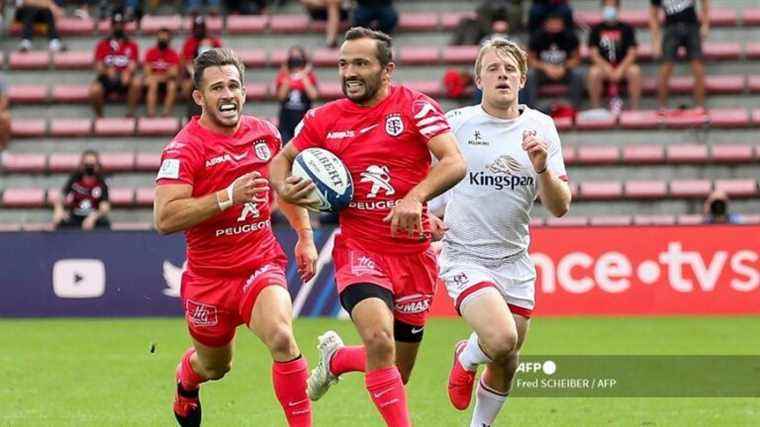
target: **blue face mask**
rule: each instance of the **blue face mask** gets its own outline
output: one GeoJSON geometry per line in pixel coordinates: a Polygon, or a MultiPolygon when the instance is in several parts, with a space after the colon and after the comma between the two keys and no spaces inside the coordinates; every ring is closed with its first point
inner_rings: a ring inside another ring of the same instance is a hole
{"type": "Polygon", "coordinates": [[[602,11],[602,18],[605,22],[609,23],[613,23],[617,21],[618,17],[618,11],[616,7],[612,6],[605,6],[602,11]]]}

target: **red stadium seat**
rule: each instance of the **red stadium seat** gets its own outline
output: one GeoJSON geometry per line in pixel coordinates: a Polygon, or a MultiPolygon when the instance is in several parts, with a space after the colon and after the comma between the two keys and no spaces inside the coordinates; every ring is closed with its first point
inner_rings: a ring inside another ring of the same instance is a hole
{"type": "Polygon", "coordinates": [[[22,231],[22,224],[20,223],[0,223],[0,232],[7,232],[22,231]]]}
{"type": "Polygon", "coordinates": [[[432,80],[430,81],[409,81],[405,82],[405,85],[413,89],[421,92],[433,98],[440,98],[443,94],[443,89],[439,80],[432,80]]]}
{"type": "Polygon", "coordinates": [[[10,53],[9,66],[10,70],[22,70],[41,69],[45,69],[49,67],[50,59],[50,53],[47,51],[36,51],[22,52],[19,51],[10,53]]]}
{"type": "MultiPolygon", "coordinates": [[[[98,33],[102,35],[106,35],[111,33],[111,29],[110,20],[100,21],[100,22],[96,24],[96,29],[98,33]]],[[[128,21],[126,24],[125,29],[128,34],[134,34],[137,30],[135,21],[128,21]]]]}
{"type": "Polygon", "coordinates": [[[90,69],[93,65],[93,53],[89,51],[68,51],[62,52],[53,53],[52,60],[54,68],[59,69],[90,69]]]}
{"type": "Polygon", "coordinates": [[[739,59],[742,53],[742,48],[740,43],[736,42],[705,42],[703,45],[703,51],[706,60],[735,60],[739,59]]]}
{"type": "Polygon", "coordinates": [[[749,113],[745,108],[735,108],[731,109],[709,109],[708,114],[711,127],[728,128],[732,128],[747,127],[751,125],[749,113]]]}
{"type": "Polygon", "coordinates": [[[122,172],[133,171],[135,168],[135,158],[134,153],[128,152],[105,152],[100,154],[101,163],[105,171],[110,172],[122,172]]]}
{"type": "Polygon", "coordinates": [[[663,181],[649,180],[632,180],[626,182],[624,186],[625,196],[632,198],[664,198],[667,194],[667,183],[663,181]]]}
{"type": "Polygon", "coordinates": [[[401,64],[433,65],[438,63],[440,55],[437,47],[402,47],[400,50],[399,57],[401,64]]]}
{"type": "Polygon", "coordinates": [[[741,217],[741,223],[746,224],[760,224],[760,214],[742,214],[741,217]]]}
{"type": "Polygon", "coordinates": [[[111,230],[128,231],[140,231],[149,230],[152,228],[152,224],[147,222],[113,222],[111,226],[111,230]]]}
{"type": "Polygon", "coordinates": [[[53,87],[51,96],[53,102],[66,103],[77,103],[89,101],[89,85],[57,85],[53,87]]]}
{"type": "Polygon", "coordinates": [[[320,66],[318,67],[327,66],[331,67],[337,65],[339,57],[339,49],[332,49],[322,48],[314,51],[314,53],[311,59],[315,66],[320,66]]]}
{"type": "Polygon", "coordinates": [[[637,49],[637,60],[645,62],[648,61],[652,61],[654,58],[654,56],[652,48],[651,43],[640,43],[637,49]]]}
{"type": "Polygon", "coordinates": [[[62,197],[60,188],[48,188],[46,191],[46,201],[48,206],[53,206],[55,202],[59,201],[62,197]]]}
{"type": "Polygon", "coordinates": [[[469,46],[447,46],[442,49],[442,60],[444,64],[463,64],[472,65],[476,58],[479,50],[479,46],[475,45],[469,46]]]}
{"type": "Polygon", "coordinates": [[[109,200],[112,205],[119,207],[131,207],[134,203],[134,189],[130,188],[110,188],[109,191],[109,200]]]}
{"type": "Polygon", "coordinates": [[[752,111],[752,125],[756,127],[759,126],[760,126],[760,109],[756,109],[752,111]]]}
{"type": "Polygon", "coordinates": [[[272,15],[269,24],[271,31],[275,33],[303,33],[309,31],[310,20],[308,16],[299,14],[292,14],[288,15],[272,15]]]}
{"type": "Polygon", "coordinates": [[[712,183],[707,180],[674,180],[670,182],[670,195],[674,197],[694,197],[705,198],[712,190],[712,183]]]}
{"type": "Polygon", "coordinates": [[[166,28],[173,33],[180,31],[182,27],[182,20],[179,14],[175,14],[173,15],[146,15],[142,18],[140,27],[143,34],[156,34],[161,28],[166,28]]]}
{"type": "Polygon", "coordinates": [[[530,219],[529,226],[531,227],[535,227],[542,226],[545,224],[545,220],[542,218],[538,217],[534,217],[530,219]]]}
{"type": "Polygon", "coordinates": [[[4,191],[2,195],[2,206],[6,208],[39,208],[44,207],[45,201],[45,190],[41,188],[25,187],[27,188],[9,188],[4,191]]]}
{"type": "Polygon", "coordinates": [[[547,218],[545,224],[548,226],[575,227],[580,227],[588,225],[589,219],[583,216],[573,216],[571,217],[565,216],[563,217],[551,217],[547,218]]]}
{"type": "Polygon", "coordinates": [[[144,207],[153,205],[154,197],[154,188],[150,187],[151,188],[137,188],[136,190],[135,201],[138,206],[144,207]]]}
{"type": "Polygon", "coordinates": [[[438,13],[422,12],[405,12],[400,14],[398,26],[399,30],[404,31],[432,31],[437,29],[439,24],[439,17],[438,13]]]}
{"type": "Polygon", "coordinates": [[[45,154],[20,153],[16,154],[6,152],[2,154],[1,161],[2,159],[2,169],[4,173],[17,173],[21,172],[36,173],[43,173],[45,170],[47,159],[45,154]]]}
{"type": "Polygon", "coordinates": [[[341,84],[337,82],[325,82],[319,84],[320,97],[326,100],[332,100],[341,98],[344,96],[341,88],[341,84]]]}
{"type": "Polygon", "coordinates": [[[675,144],[667,146],[667,159],[669,163],[706,163],[708,160],[708,147],[704,145],[694,144],[675,144]]]}
{"type": "Polygon", "coordinates": [[[558,118],[554,118],[554,122],[557,129],[557,130],[562,131],[566,131],[572,129],[573,125],[573,119],[570,117],[560,117],[558,118]]]}
{"type": "Polygon", "coordinates": [[[631,216],[625,215],[612,215],[610,216],[599,216],[591,217],[589,221],[589,225],[596,226],[627,226],[631,224],[632,220],[631,216]]]}
{"type": "Polygon", "coordinates": [[[45,135],[47,131],[47,124],[45,119],[21,119],[11,118],[11,135],[16,138],[41,137],[45,135]]]}
{"type": "Polygon", "coordinates": [[[676,223],[676,217],[673,215],[634,215],[633,220],[633,225],[672,225],[676,223]]]}
{"type": "Polygon", "coordinates": [[[748,77],[748,87],[750,92],[760,92],[760,75],[752,75],[748,77]]]}
{"type": "Polygon", "coordinates": [[[744,92],[745,84],[747,79],[745,75],[713,75],[706,77],[705,85],[707,93],[720,94],[738,94],[744,92]]]}
{"type": "Polygon", "coordinates": [[[649,11],[646,9],[633,9],[629,10],[620,10],[620,21],[628,24],[634,27],[639,28],[643,28],[648,26],[649,20],[649,11]]]}
{"type": "Polygon", "coordinates": [[[678,215],[677,220],[678,225],[694,225],[703,224],[705,221],[703,216],[698,214],[681,214],[683,215],[678,215]]]}
{"type": "Polygon", "coordinates": [[[583,130],[607,130],[612,128],[616,126],[618,117],[610,114],[608,117],[601,118],[597,117],[593,118],[589,118],[583,114],[576,115],[576,120],[575,124],[578,129],[583,130]]]}
{"type": "Polygon", "coordinates": [[[717,144],[712,146],[711,153],[711,160],[714,162],[736,163],[745,162],[751,162],[754,160],[753,153],[753,147],[750,145],[726,144],[717,144]]]}
{"type": "Polygon", "coordinates": [[[695,128],[708,125],[709,123],[709,116],[705,114],[696,114],[691,110],[675,110],[664,116],[664,122],[667,127],[672,129],[695,128]]]}
{"type": "Polygon", "coordinates": [[[172,117],[166,117],[164,118],[139,118],[137,122],[137,134],[141,136],[172,136],[176,134],[179,128],[180,123],[179,119],[172,117]]]}
{"type": "Polygon", "coordinates": [[[755,179],[724,179],[715,181],[715,189],[725,191],[729,197],[754,197],[757,193],[757,183],[755,179]]]}
{"type": "Polygon", "coordinates": [[[11,104],[16,103],[40,103],[44,102],[48,99],[49,87],[42,85],[13,85],[8,87],[8,97],[11,104]]]}
{"type": "MultiPolygon", "coordinates": [[[[224,21],[222,16],[205,16],[205,23],[209,34],[213,35],[217,35],[223,31],[224,25],[224,21]]],[[[189,31],[192,29],[193,19],[191,16],[184,19],[182,23],[182,28],[187,31],[189,31]]]]}
{"type": "Polygon", "coordinates": [[[609,181],[603,182],[580,182],[580,195],[583,200],[595,200],[616,199],[621,197],[623,193],[621,182],[609,181]]]}
{"type": "Polygon", "coordinates": [[[576,23],[583,24],[590,26],[593,26],[602,22],[601,14],[599,10],[578,10],[574,12],[574,19],[576,23]]]}
{"type": "Polygon", "coordinates": [[[160,164],[161,153],[137,153],[136,158],[136,169],[140,171],[149,172],[154,172],[158,171],[160,164]]]}
{"type": "Polygon", "coordinates": [[[577,158],[577,147],[570,145],[566,145],[561,148],[562,150],[563,160],[566,165],[571,165],[577,163],[578,159],[577,158]]]}
{"type": "Polygon", "coordinates": [[[737,12],[735,9],[731,8],[711,7],[709,11],[709,20],[711,26],[722,27],[732,27],[737,25],[737,12]]]}
{"type": "Polygon", "coordinates": [[[656,111],[650,110],[641,110],[637,111],[623,111],[620,116],[620,126],[627,129],[650,129],[659,127],[662,122],[662,118],[658,115],[656,111]]]}
{"type": "Polygon", "coordinates": [[[620,153],[618,147],[612,146],[607,146],[585,145],[577,148],[576,157],[577,155],[577,162],[583,164],[614,164],[619,162],[620,158],[620,153]]]}
{"type": "Polygon", "coordinates": [[[742,22],[744,26],[755,26],[760,25],[760,8],[757,7],[753,8],[744,8],[742,11],[742,22]]]}
{"type": "Polygon", "coordinates": [[[56,137],[66,137],[89,136],[92,132],[92,120],[88,119],[54,119],[51,120],[50,129],[50,135],[56,137]]]}
{"type": "Polygon", "coordinates": [[[475,11],[466,11],[464,12],[445,12],[441,14],[440,19],[440,23],[443,30],[452,30],[458,27],[460,21],[464,18],[477,18],[475,11]]]}
{"type": "Polygon", "coordinates": [[[259,34],[265,31],[269,25],[270,21],[269,15],[230,15],[227,19],[226,31],[231,34],[259,34]]]}
{"type": "Polygon", "coordinates": [[[638,163],[642,164],[663,163],[665,158],[663,147],[660,145],[633,145],[629,146],[624,146],[622,154],[624,163],[629,163],[634,164],[638,163]]]}
{"type": "Polygon", "coordinates": [[[754,43],[750,42],[745,45],[745,55],[746,59],[756,59],[760,58],[760,43],[754,43]]]}
{"type": "Polygon", "coordinates": [[[267,66],[267,51],[262,49],[251,49],[249,50],[238,50],[238,55],[247,68],[259,68],[267,66]]]}
{"type": "Polygon", "coordinates": [[[269,100],[270,94],[268,84],[264,83],[247,82],[245,85],[246,91],[246,96],[248,100],[269,100]]]}
{"type": "Polygon", "coordinates": [[[98,136],[129,136],[134,134],[136,126],[136,121],[134,118],[118,117],[113,117],[109,118],[100,118],[95,120],[94,127],[94,133],[98,136]]]}
{"type": "Polygon", "coordinates": [[[76,35],[78,36],[89,35],[94,31],[95,25],[94,21],[91,19],[84,19],[72,17],[61,17],[60,19],[56,19],[56,25],[57,29],[61,35],[66,36],[76,35]]]}
{"type": "Polygon", "coordinates": [[[77,169],[79,165],[81,155],[74,153],[53,153],[49,156],[48,163],[48,170],[52,173],[66,173],[77,169]]]}
{"type": "Polygon", "coordinates": [[[49,232],[50,231],[54,231],[54,225],[50,222],[43,223],[22,223],[22,231],[32,231],[36,232],[43,231],[49,232]]]}

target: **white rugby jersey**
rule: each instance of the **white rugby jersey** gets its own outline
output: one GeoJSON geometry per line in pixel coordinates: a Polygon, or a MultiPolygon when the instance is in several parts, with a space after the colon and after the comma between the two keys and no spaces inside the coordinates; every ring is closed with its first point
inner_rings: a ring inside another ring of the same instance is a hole
{"type": "Polygon", "coordinates": [[[523,105],[519,106],[521,113],[518,118],[511,120],[500,119],[485,112],[479,105],[449,111],[446,116],[457,138],[460,149],[468,164],[468,171],[464,179],[446,193],[431,201],[430,206],[432,211],[438,213],[445,208],[444,220],[449,229],[444,238],[444,253],[448,259],[464,258],[488,261],[495,261],[507,258],[527,250],[530,242],[529,232],[530,210],[538,194],[538,180],[528,155],[522,148],[523,133],[534,133],[545,140],[548,145],[547,168],[562,179],[567,179],[559,137],[553,121],[549,116],[523,105]]]}

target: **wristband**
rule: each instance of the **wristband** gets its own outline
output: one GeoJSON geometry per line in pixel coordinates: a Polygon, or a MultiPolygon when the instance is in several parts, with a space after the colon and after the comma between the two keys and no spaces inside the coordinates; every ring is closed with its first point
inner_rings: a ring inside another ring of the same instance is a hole
{"type": "Polygon", "coordinates": [[[224,202],[220,200],[219,196],[219,192],[216,193],[217,204],[220,210],[224,211],[233,205],[233,201],[231,197],[230,198],[230,193],[229,188],[230,190],[231,186],[227,188],[228,200],[224,202]]]}

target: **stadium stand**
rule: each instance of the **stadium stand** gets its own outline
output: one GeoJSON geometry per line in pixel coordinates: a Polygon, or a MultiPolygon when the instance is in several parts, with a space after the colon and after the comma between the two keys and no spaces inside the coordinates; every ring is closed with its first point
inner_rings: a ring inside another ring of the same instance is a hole
{"type": "MultiPolygon", "coordinates": [[[[760,192],[756,168],[760,162],[760,144],[756,136],[760,123],[760,43],[754,42],[760,35],[760,9],[751,0],[715,0],[711,13],[712,30],[705,46],[708,117],[658,116],[655,96],[657,64],[653,61],[647,26],[648,10],[638,4],[627,6],[621,18],[638,28],[643,84],[641,111],[624,111],[621,117],[557,119],[575,199],[568,217],[552,218],[539,206],[535,211],[534,225],[560,226],[700,223],[704,198],[714,189],[723,189],[732,199],[732,208],[747,221],[760,222],[760,192]]],[[[69,50],[51,53],[41,45],[27,53],[16,52],[18,38],[6,37],[0,42],[0,69],[9,88],[12,113],[12,142],[0,158],[0,229],[49,229],[51,199],[77,164],[79,153],[86,148],[97,148],[111,179],[113,210],[110,216],[115,229],[143,229],[151,224],[152,187],[161,149],[184,122],[179,107],[174,118],[147,118],[142,104],[135,119],[127,119],[125,100],[109,99],[106,118],[95,120],[88,102],[88,86],[92,79],[92,52],[97,40],[109,32],[109,23],[66,17],[57,24],[69,50]]],[[[298,2],[292,1],[283,6],[270,7],[270,15],[238,15],[206,18],[209,33],[221,35],[225,45],[237,50],[249,68],[247,112],[263,117],[276,117],[279,108],[272,83],[290,45],[301,45],[310,50],[323,101],[342,97],[335,67],[338,51],[324,47],[324,24],[310,22],[298,2]]],[[[444,0],[431,12],[428,0],[395,2],[401,18],[394,39],[396,60],[400,66],[394,78],[439,99],[446,110],[473,103],[470,98],[446,99],[442,79],[447,68],[471,69],[478,46],[447,46],[450,34],[462,17],[471,16],[478,2],[444,0]]],[[[175,32],[173,47],[178,48],[192,25],[189,17],[170,15],[145,15],[139,31],[128,25],[142,53],[155,42],[155,33],[164,26],[175,32]]],[[[690,104],[693,81],[687,66],[678,63],[671,83],[671,105],[690,104]]],[[[587,26],[600,21],[598,1],[572,1],[581,41],[587,41],[587,26]]],[[[567,92],[564,86],[549,86],[542,91],[542,96],[563,96],[567,92]]],[[[581,53],[587,66],[589,51],[584,47],[581,53]]],[[[11,26],[9,35],[18,35],[19,27],[11,26]]]]}

